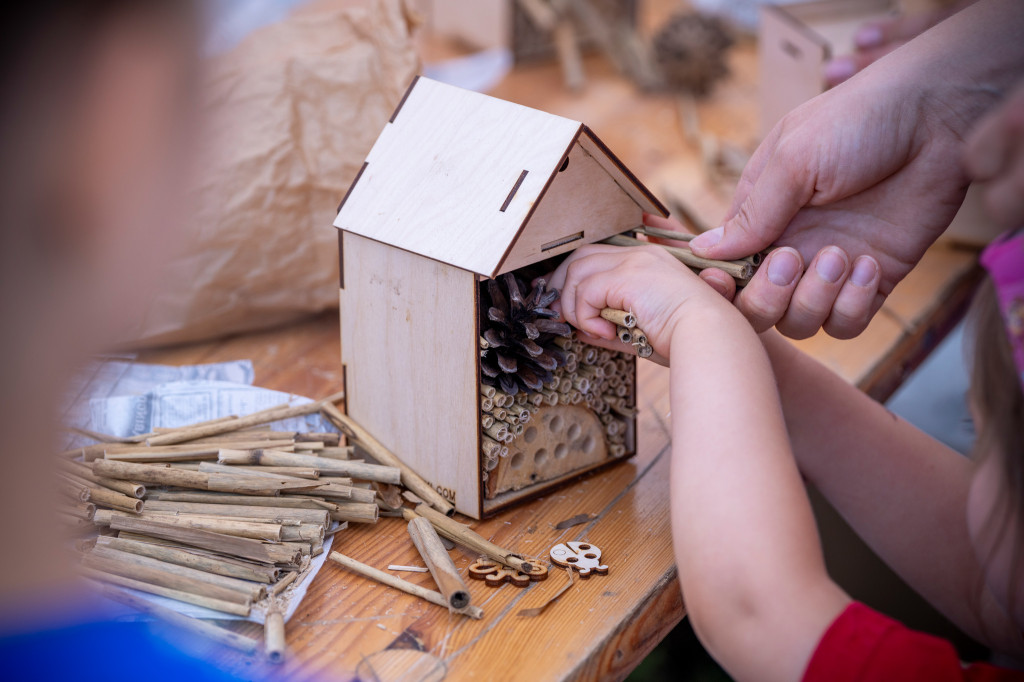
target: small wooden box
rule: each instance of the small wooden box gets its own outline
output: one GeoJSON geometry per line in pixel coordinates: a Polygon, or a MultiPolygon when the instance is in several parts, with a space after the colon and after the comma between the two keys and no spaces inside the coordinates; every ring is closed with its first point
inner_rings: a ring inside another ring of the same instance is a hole
{"type": "Polygon", "coordinates": [[[784,5],[762,5],[759,45],[761,123],[762,135],[766,135],[782,117],[801,104],[826,90],[823,72],[826,63],[834,57],[853,53],[855,32],[867,21],[891,17],[898,11],[897,0],[817,0],[784,5]]]}
{"type": "MultiPolygon", "coordinates": [[[[575,248],[640,226],[643,212],[666,215],[667,211],[584,124],[423,78],[415,80],[378,139],[339,208],[335,225],[339,230],[341,342],[349,413],[440,491],[464,514],[478,519],[583,473],[636,453],[635,404],[610,417],[577,404],[531,406],[533,419],[509,445],[510,453],[496,470],[484,471],[479,347],[481,286],[488,280],[508,272],[542,273],[575,248]],[[624,446],[617,457],[593,424],[619,423],[616,437],[624,446]]],[[[635,357],[604,358],[620,392],[635,394],[635,357]]]]}

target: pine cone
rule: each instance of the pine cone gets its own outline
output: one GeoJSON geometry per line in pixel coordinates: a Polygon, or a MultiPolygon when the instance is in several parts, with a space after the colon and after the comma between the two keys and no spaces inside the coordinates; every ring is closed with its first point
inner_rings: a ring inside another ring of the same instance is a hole
{"type": "Polygon", "coordinates": [[[682,13],[674,16],[665,24],[654,39],[654,52],[667,86],[676,90],[691,92],[697,95],[707,94],[716,81],[728,74],[725,54],[734,41],[725,26],[719,19],[696,13],[682,13]]]}
{"type": "Polygon", "coordinates": [[[521,292],[527,287],[512,273],[507,273],[498,279],[488,280],[481,305],[486,311],[485,319],[481,320],[482,336],[489,347],[481,352],[481,379],[484,384],[495,386],[511,396],[522,390],[529,393],[541,390],[546,382],[551,380],[553,371],[565,363],[564,352],[553,343],[555,337],[571,337],[571,329],[568,324],[556,321],[558,314],[548,308],[559,296],[558,290],[546,288],[546,283],[542,278],[525,298],[521,292]]]}

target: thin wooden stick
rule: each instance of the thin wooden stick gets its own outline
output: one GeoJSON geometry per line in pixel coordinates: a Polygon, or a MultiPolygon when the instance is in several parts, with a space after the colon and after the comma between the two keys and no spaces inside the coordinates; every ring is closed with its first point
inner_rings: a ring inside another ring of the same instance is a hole
{"type": "Polygon", "coordinates": [[[330,472],[359,479],[396,484],[401,484],[401,472],[398,467],[377,465],[357,462],[350,460],[339,460],[303,454],[280,452],[272,450],[258,450],[246,451],[222,449],[218,456],[218,464],[229,464],[312,467],[321,472],[330,472]]]}
{"type": "MultiPolygon", "coordinates": [[[[147,512],[130,518],[140,518],[158,521],[165,524],[179,527],[205,530],[221,534],[270,542],[282,542],[282,525],[268,522],[249,522],[235,520],[228,518],[189,516],[170,513],[155,513],[147,512]]],[[[98,510],[93,521],[98,525],[111,525],[114,518],[123,516],[123,512],[115,512],[107,510],[98,510]]]]}
{"type": "Polygon", "coordinates": [[[320,411],[324,405],[330,405],[344,397],[344,393],[340,392],[321,400],[298,406],[289,406],[287,403],[243,417],[234,420],[195,427],[188,427],[168,433],[162,434],[148,438],[146,442],[152,446],[160,445],[175,444],[228,432],[241,430],[249,427],[295,417],[304,416],[320,411]]]}
{"type": "Polygon", "coordinates": [[[442,543],[430,521],[421,516],[408,521],[407,530],[422,559],[426,564],[436,584],[450,606],[455,609],[462,609],[470,604],[470,594],[455,565],[442,543]]]}
{"type": "Polygon", "coordinates": [[[123,604],[138,611],[146,613],[183,630],[190,632],[205,640],[210,641],[250,654],[255,652],[258,647],[258,641],[218,626],[208,621],[191,617],[137,597],[118,587],[100,582],[92,582],[92,586],[105,597],[123,604]]]}
{"type": "Polygon", "coordinates": [[[723,261],[703,258],[686,249],[648,242],[622,235],[615,235],[604,240],[607,244],[626,247],[654,245],[664,249],[683,264],[696,269],[716,268],[722,270],[733,277],[739,283],[744,284],[749,281],[755,270],[750,263],[742,261],[723,261]]]}
{"type": "Polygon", "coordinates": [[[210,573],[262,583],[274,583],[278,578],[281,569],[268,566],[262,566],[208,556],[177,547],[160,544],[155,544],[118,537],[99,536],[96,541],[97,546],[107,546],[122,551],[149,557],[163,561],[193,568],[210,573]]]}
{"type": "MultiPolygon", "coordinates": [[[[257,518],[276,523],[280,523],[286,520],[297,520],[303,523],[318,524],[324,526],[329,524],[329,512],[321,508],[299,508],[282,505],[278,507],[259,505],[228,503],[219,504],[208,501],[197,502],[160,499],[152,499],[147,502],[147,512],[167,512],[177,514],[196,514],[214,516],[231,516],[257,518]]],[[[285,498],[271,498],[285,503],[285,498]]],[[[237,497],[249,501],[243,495],[237,497]]]]}
{"type": "Polygon", "coordinates": [[[330,512],[331,518],[336,521],[344,521],[360,523],[376,523],[379,517],[379,508],[376,504],[355,502],[337,502],[337,510],[330,512]]]}
{"type": "Polygon", "coordinates": [[[104,477],[96,476],[90,467],[82,463],[70,460],[58,460],[63,469],[83,479],[128,496],[140,499],[144,497],[146,490],[145,486],[137,483],[104,477]]]}
{"type": "Polygon", "coordinates": [[[631,329],[636,326],[637,322],[636,317],[630,312],[607,307],[601,310],[601,317],[616,325],[631,329]]]}
{"type": "Polygon", "coordinates": [[[315,489],[319,483],[312,481],[298,482],[243,475],[210,474],[182,469],[100,459],[93,462],[93,470],[95,474],[123,480],[133,480],[161,485],[247,494],[276,494],[283,490],[308,490],[315,489]]]}
{"type": "Polygon", "coordinates": [[[298,564],[301,556],[297,550],[281,545],[269,545],[256,540],[221,534],[199,529],[178,527],[165,523],[147,519],[123,517],[114,517],[109,526],[114,530],[122,530],[150,535],[179,543],[267,564],[298,564]]]}
{"type": "MultiPolygon", "coordinates": [[[[160,586],[205,597],[247,606],[251,605],[251,596],[229,588],[186,577],[184,567],[168,564],[173,569],[167,570],[157,566],[113,559],[98,553],[94,550],[83,557],[83,563],[85,567],[160,586]]],[[[136,559],[151,561],[146,557],[127,555],[136,559]]]]}
{"type": "Polygon", "coordinates": [[[528,574],[533,570],[533,565],[525,560],[521,556],[490,541],[485,539],[466,526],[442,514],[424,504],[419,504],[414,511],[405,508],[402,513],[408,521],[418,515],[424,517],[431,522],[439,534],[454,542],[486,556],[498,562],[528,574]]]}
{"type": "MultiPolygon", "coordinates": [[[[450,605],[443,595],[438,592],[427,589],[362,563],[338,552],[331,552],[328,558],[350,570],[363,576],[425,600],[439,606],[451,609],[450,605]]],[[[483,611],[478,606],[470,605],[464,610],[455,611],[474,619],[482,619],[483,611]]]]}
{"type": "Polygon", "coordinates": [[[335,405],[329,403],[322,406],[322,414],[338,428],[356,441],[369,455],[382,464],[400,469],[401,473],[401,483],[427,503],[443,514],[450,515],[454,512],[454,507],[424,479],[377,440],[367,431],[350,417],[342,413],[335,405]]]}
{"type": "Polygon", "coordinates": [[[248,617],[251,611],[249,604],[240,604],[198,595],[180,590],[165,587],[144,581],[88,567],[84,567],[80,569],[85,577],[95,580],[121,586],[203,607],[213,610],[244,617],[248,617]]]}
{"type": "Polygon", "coordinates": [[[279,606],[275,602],[267,611],[264,624],[265,648],[268,660],[276,664],[284,661],[286,648],[284,618],[279,606]]]}

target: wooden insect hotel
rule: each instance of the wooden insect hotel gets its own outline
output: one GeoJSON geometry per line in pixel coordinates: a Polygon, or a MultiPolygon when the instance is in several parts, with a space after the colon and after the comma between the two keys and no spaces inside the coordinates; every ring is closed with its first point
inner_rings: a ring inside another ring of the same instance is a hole
{"type": "Polygon", "coordinates": [[[593,469],[636,453],[636,355],[610,352],[580,343],[569,326],[556,320],[549,307],[558,296],[538,281],[574,249],[639,227],[643,211],[666,216],[666,210],[584,124],[419,77],[385,126],[339,208],[335,225],[339,230],[341,341],[348,412],[441,492],[464,514],[478,518],[593,469]]]}

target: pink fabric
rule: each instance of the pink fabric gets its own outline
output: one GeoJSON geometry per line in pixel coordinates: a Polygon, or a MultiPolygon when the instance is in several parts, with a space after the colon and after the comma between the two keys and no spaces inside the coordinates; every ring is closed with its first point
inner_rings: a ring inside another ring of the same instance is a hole
{"type": "Polygon", "coordinates": [[[989,273],[994,283],[1008,336],[1011,343],[1018,374],[1024,383],[1024,229],[1007,234],[989,245],[981,254],[981,263],[989,273]]]}

